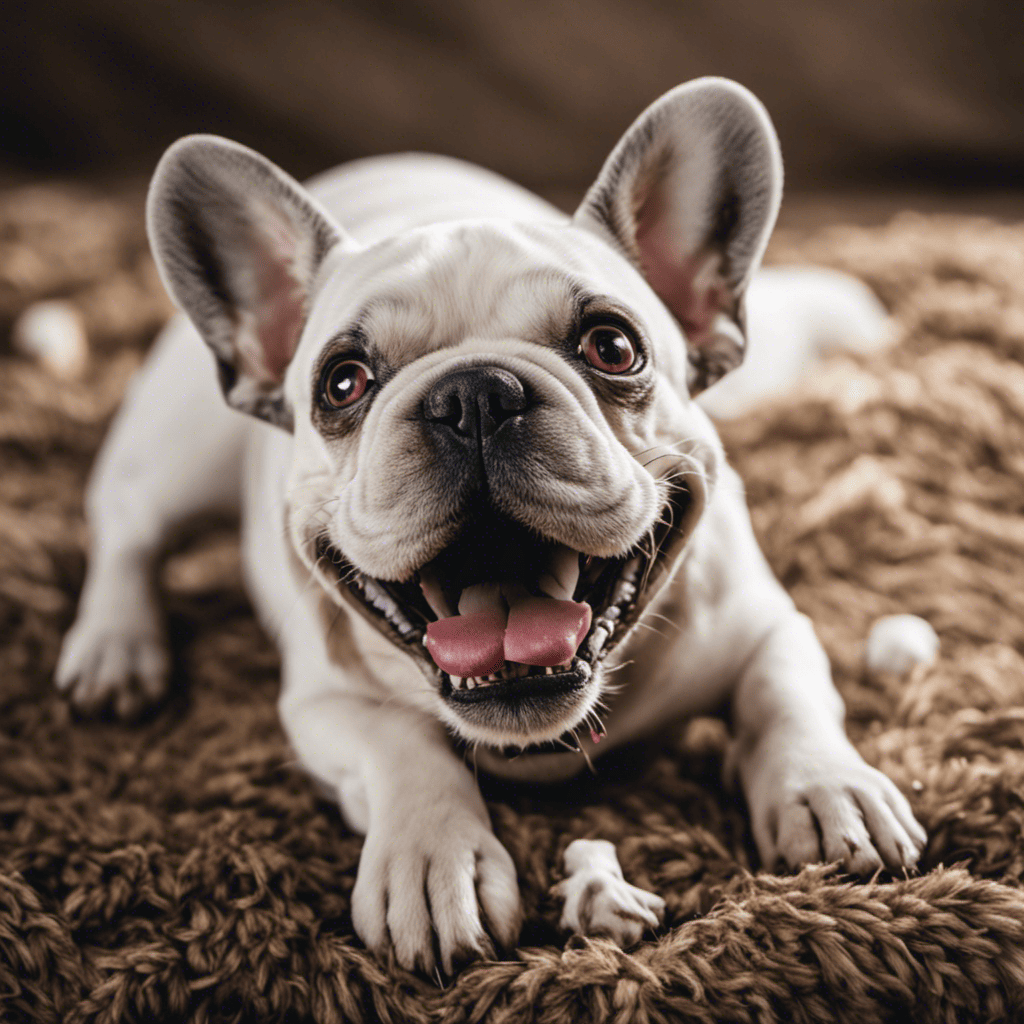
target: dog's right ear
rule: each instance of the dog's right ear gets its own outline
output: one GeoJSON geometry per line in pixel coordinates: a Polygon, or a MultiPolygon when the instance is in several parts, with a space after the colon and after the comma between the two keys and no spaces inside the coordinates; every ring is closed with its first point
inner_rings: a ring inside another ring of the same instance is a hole
{"type": "Polygon", "coordinates": [[[745,348],[744,292],[762,257],[776,217],[781,195],[782,167],[777,138],[766,110],[752,94],[737,83],[718,78],[702,78],[672,89],[643,112],[615,147],[575,215],[575,223],[606,238],[634,263],[683,329],[688,347],[691,394],[696,394],[741,362],[745,348]]]}
{"type": "Polygon", "coordinates": [[[226,400],[234,407],[291,430],[292,414],[283,393],[284,374],[297,346],[308,313],[315,277],[327,253],[344,239],[343,232],[296,181],[265,158],[244,146],[213,136],[197,135],[181,139],[166,152],[155,172],[147,202],[147,227],[155,259],[166,288],[214,352],[226,400]]]}

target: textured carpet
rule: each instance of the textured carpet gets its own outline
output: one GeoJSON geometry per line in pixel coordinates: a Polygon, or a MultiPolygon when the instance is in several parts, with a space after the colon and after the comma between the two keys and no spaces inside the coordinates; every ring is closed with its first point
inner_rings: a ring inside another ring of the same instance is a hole
{"type": "Polygon", "coordinates": [[[94,355],[84,380],[61,383],[5,348],[0,355],[0,1015],[3,1021],[723,1021],[967,1021],[1024,1019],[1024,518],[1024,229],[979,221],[901,217],[885,227],[777,237],[774,260],[811,260],[852,270],[870,282],[899,319],[903,340],[884,356],[833,360],[791,401],[728,426],[725,442],[748,485],[756,528],[775,569],[820,630],[849,709],[849,730],[867,759],[890,774],[908,795],[931,837],[919,876],[854,881],[824,866],[782,876],[759,873],[741,801],[719,783],[725,735],[719,722],[701,720],[671,732],[662,745],[612,754],[593,778],[551,790],[487,787],[495,828],[518,866],[528,917],[516,959],[470,966],[445,988],[377,963],[353,936],[348,906],[361,844],[296,767],[275,719],[276,655],[255,624],[242,592],[234,532],[221,524],[198,532],[171,556],[162,575],[177,666],[172,699],[140,725],[74,720],[49,683],[60,639],[71,618],[84,567],[81,492],[87,468],[125,383],[166,311],[141,236],[138,206],[68,190],[34,190],[0,195],[0,340],[27,301],[56,294],[72,297],[89,326],[94,355]],[[627,954],[602,941],[566,940],[557,933],[558,908],[549,896],[565,845],[580,835],[615,840],[628,878],[666,897],[667,927],[627,954]],[[931,621],[942,639],[940,660],[906,678],[870,677],[863,668],[863,639],[877,615],[911,611],[931,621]]]}

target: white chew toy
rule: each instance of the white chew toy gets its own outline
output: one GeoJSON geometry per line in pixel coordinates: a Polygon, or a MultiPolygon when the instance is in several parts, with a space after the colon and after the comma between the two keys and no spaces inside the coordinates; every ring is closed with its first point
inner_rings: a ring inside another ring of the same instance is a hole
{"type": "Polygon", "coordinates": [[[75,379],[84,372],[88,358],[88,342],[81,316],[71,304],[59,300],[48,300],[35,303],[27,308],[14,323],[11,334],[12,345],[18,351],[37,360],[53,374],[62,379],[75,379]]]}
{"type": "Polygon", "coordinates": [[[933,627],[924,619],[908,614],[884,616],[873,624],[865,644],[865,662],[870,673],[885,672],[901,675],[907,674],[918,664],[928,665],[934,662],[939,648],[939,639],[933,627]]]}

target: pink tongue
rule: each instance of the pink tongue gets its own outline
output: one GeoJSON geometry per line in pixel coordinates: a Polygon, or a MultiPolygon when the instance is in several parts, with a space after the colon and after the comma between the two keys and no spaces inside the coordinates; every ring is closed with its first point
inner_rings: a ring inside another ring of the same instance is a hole
{"type": "Polygon", "coordinates": [[[571,660],[590,626],[592,612],[589,604],[543,597],[529,597],[515,603],[510,610],[504,637],[504,653],[507,660],[529,665],[556,666],[571,660]]]}
{"type": "Polygon", "coordinates": [[[427,627],[426,646],[436,664],[451,675],[462,677],[481,676],[493,673],[504,665],[505,655],[503,650],[506,621],[506,614],[503,609],[482,611],[440,619],[429,623],[427,627]]]}
{"type": "Polygon", "coordinates": [[[426,645],[436,664],[451,675],[462,677],[481,676],[496,672],[507,660],[527,665],[556,666],[571,660],[587,632],[591,621],[591,608],[587,604],[542,597],[528,597],[515,602],[507,615],[496,609],[449,617],[428,623],[426,645]]]}

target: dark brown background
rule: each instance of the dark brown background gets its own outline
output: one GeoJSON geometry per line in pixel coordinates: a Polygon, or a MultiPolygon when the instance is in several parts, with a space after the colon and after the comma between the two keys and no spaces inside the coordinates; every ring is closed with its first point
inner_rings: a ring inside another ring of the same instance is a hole
{"type": "Polygon", "coordinates": [[[508,3],[501,0],[350,0],[140,2],[136,0],[59,0],[53,3],[6,3],[0,69],[0,164],[15,178],[29,174],[144,176],[167,144],[183,133],[212,130],[255,146],[300,177],[354,156],[405,149],[438,150],[486,164],[566,204],[574,201],[626,125],[649,101],[678,82],[709,73],[735,77],[761,96],[777,122],[792,191],[926,193],[924,204],[955,200],[969,190],[1018,190],[1024,181],[1024,13],[1008,0],[787,0],[783,3],[580,0],[508,3]]]}

